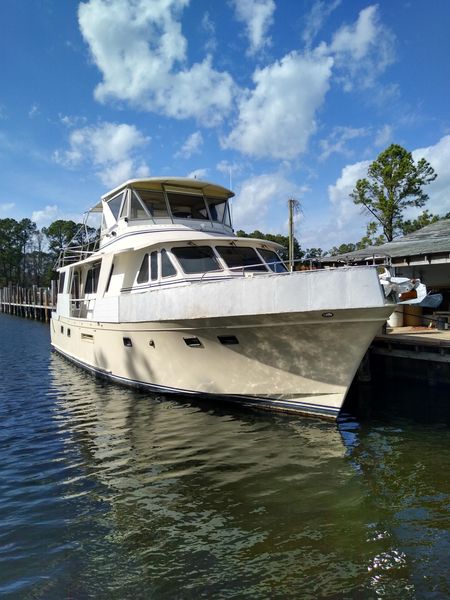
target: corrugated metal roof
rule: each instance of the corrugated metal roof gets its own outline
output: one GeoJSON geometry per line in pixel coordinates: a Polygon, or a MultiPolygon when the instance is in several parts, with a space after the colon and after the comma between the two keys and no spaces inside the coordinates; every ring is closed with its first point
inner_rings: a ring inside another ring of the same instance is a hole
{"type": "Polygon", "coordinates": [[[436,254],[450,252],[450,219],[444,219],[400,238],[379,246],[371,246],[364,249],[339,255],[324,258],[323,262],[355,260],[376,256],[404,257],[422,255],[430,256],[436,254]]]}

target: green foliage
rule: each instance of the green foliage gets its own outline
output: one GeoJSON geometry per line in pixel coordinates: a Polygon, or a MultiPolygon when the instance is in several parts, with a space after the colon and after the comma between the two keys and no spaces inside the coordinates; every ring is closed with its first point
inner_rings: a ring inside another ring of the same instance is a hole
{"type": "MultiPolygon", "coordinates": [[[[279,252],[280,256],[283,260],[288,260],[289,237],[279,234],[265,234],[258,230],[248,233],[242,230],[238,230],[235,234],[239,237],[244,237],[262,239],[275,242],[279,244],[283,247],[279,252]]],[[[300,245],[294,236],[294,259],[296,260],[301,259],[304,255],[304,253],[301,249],[300,245]]]]}
{"type": "Polygon", "coordinates": [[[60,219],[55,221],[47,228],[43,227],[42,231],[47,238],[50,252],[55,259],[59,256],[60,252],[70,243],[75,236],[80,226],[71,220],[62,220],[60,219]]]}
{"type": "Polygon", "coordinates": [[[411,233],[426,226],[436,222],[441,219],[439,216],[431,214],[428,210],[424,210],[415,220],[409,220],[403,221],[401,228],[404,235],[411,233]]]}
{"type": "Polygon", "coordinates": [[[402,215],[405,208],[410,207],[422,207],[426,202],[428,198],[422,188],[433,181],[437,176],[430,164],[423,158],[415,163],[410,152],[398,145],[392,144],[378,156],[368,169],[367,178],[358,180],[355,188],[350,195],[355,204],[361,204],[374,217],[376,226],[381,226],[384,237],[383,241],[391,241],[396,233],[401,231],[403,220],[402,215]]]}
{"type": "Polygon", "coordinates": [[[344,243],[337,247],[335,246],[329,250],[329,251],[325,254],[333,256],[337,255],[344,254],[355,251],[357,249],[357,245],[353,243],[344,243]]]}

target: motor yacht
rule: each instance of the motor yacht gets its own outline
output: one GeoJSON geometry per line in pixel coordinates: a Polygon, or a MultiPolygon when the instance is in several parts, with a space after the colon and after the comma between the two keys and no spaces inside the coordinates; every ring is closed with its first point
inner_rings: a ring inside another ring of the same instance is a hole
{"type": "Polygon", "coordinates": [[[232,227],[230,205],[233,192],[219,185],[189,178],[151,178],[130,180],[104,195],[92,211],[103,215],[98,243],[76,247],[71,243],[60,258],[57,304],[50,323],[52,348],[80,366],[113,381],[159,393],[189,395],[273,410],[337,418],[357,368],[374,336],[395,308],[391,295],[387,297],[375,266],[347,267],[291,272],[279,256],[280,246],[267,240],[237,237],[232,227]]]}

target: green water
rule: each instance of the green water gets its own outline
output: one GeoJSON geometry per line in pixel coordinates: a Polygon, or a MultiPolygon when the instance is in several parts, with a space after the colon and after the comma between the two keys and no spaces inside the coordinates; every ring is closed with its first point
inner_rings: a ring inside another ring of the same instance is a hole
{"type": "MultiPolygon", "coordinates": [[[[248,598],[351,599],[389,598],[449,598],[450,592],[450,431],[446,410],[434,412],[425,423],[413,415],[384,408],[369,419],[350,418],[338,426],[314,420],[245,411],[227,407],[143,394],[98,381],[50,351],[47,326],[0,314],[0,362],[3,372],[0,384],[0,597],[22,599],[248,598]]],[[[389,406],[389,389],[383,397],[383,407],[389,406]]],[[[398,389],[391,403],[398,406],[398,389]]],[[[410,399],[416,391],[407,389],[410,399]]]]}

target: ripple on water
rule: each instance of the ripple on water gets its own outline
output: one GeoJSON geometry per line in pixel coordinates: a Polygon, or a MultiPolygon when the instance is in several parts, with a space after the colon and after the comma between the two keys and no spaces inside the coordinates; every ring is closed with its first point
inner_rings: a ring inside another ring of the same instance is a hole
{"type": "Polygon", "coordinates": [[[334,598],[432,598],[450,595],[450,582],[446,559],[449,555],[450,451],[448,428],[416,425],[404,420],[394,424],[346,422],[341,428],[319,421],[255,413],[139,393],[99,381],[49,351],[48,329],[40,324],[0,315],[0,332],[12,342],[0,348],[4,375],[0,380],[0,594],[10,598],[334,598]]]}

